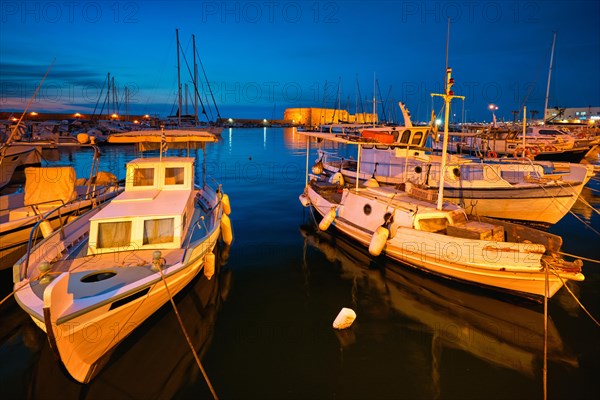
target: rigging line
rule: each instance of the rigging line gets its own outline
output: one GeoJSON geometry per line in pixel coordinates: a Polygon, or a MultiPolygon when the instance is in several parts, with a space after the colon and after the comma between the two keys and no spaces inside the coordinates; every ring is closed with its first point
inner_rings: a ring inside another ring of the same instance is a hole
{"type": "Polygon", "coordinates": [[[211,392],[214,399],[218,400],[218,397],[208,377],[196,352],[192,342],[186,330],[171,293],[162,270],[161,266],[159,265],[158,270],[166,290],[169,297],[170,302],[173,308],[178,321],[183,333],[192,353],[197,364],[211,392]]]}
{"type": "MultiPolygon", "coordinates": [[[[196,83],[194,81],[194,87],[196,95],[200,101],[200,103],[202,107],[202,112],[205,116],[209,122],[205,107],[201,97],[198,90],[196,83]]],[[[193,80],[193,75],[190,69],[189,64],[186,57],[184,51],[183,53],[183,49],[180,50],[182,50],[181,54],[182,54],[187,69],[190,76],[193,80]]],[[[180,47],[181,48],[181,44],[180,47]]]]}
{"type": "MultiPolygon", "coordinates": [[[[12,131],[5,144],[9,144],[12,140],[12,139],[25,116],[29,108],[33,102],[43,83],[47,77],[57,58],[54,58],[48,68],[45,74],[38,85],[34,93],[30,99],[21,116],[15,125],[12,131]]],[[[2,152],[0,159],[0,162],[4,157],[5,152],[2,152]]],[[[7,147],[2,147],[5,148],[7,147]]]]}
{"type": "Polygon", "coordinates": [[[198,56],[199,65],[200,65],[210,94],[217,114],[218,119],[222,119],[212,90],[207,76],[201,59],[198,52],[197,47],[196,49],[196,53],[198,56]]]}

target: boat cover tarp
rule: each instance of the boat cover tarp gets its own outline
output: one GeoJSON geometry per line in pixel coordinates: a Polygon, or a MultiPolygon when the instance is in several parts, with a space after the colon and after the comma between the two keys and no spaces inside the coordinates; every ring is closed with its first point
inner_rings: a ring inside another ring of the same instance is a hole
{"type": "Polygon", "coordinates": [[[52,202],[57,204],[61,201],[65,203],[75,198],[76,194],[74,187],[76,176],[75,171],[73,167],[49,167],[37,168],[31,167],[25,169],[26,181],[24,191],[24,206],[52,202]]]}

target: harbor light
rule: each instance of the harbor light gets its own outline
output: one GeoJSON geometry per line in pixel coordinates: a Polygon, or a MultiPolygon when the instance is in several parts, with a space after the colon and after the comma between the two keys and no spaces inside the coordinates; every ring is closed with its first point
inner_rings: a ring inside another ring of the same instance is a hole
{"type": "Polygon", "coordinates": [[[34,111],[32,111],[31,113],[30,111],[30,116],[34,117],[38,115],[38,113],[34,111]]]}
{"type": "Polygon", "coordinates": [[[118,114],[114,113],[111,115],[112,120],[113,119],[117,119],[119,118],[118,114]]]}

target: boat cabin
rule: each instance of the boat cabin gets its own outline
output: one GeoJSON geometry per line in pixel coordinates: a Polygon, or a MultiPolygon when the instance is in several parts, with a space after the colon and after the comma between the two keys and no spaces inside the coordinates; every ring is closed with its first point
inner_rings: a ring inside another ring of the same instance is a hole
{"type": "Polygon", "coordinates": [[[156,158],[138,158],[128,163],[125,190],[103,209],[90,219],[90,234],[88,254],[95,254],[133,250],[180,248],[185,237],[185,233],[194,213],[194,158],[188,157],[156,158]]]}

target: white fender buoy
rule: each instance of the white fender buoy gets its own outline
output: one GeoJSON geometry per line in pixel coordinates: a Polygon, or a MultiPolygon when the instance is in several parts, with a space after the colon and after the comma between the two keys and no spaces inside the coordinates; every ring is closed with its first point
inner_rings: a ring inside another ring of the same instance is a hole
{"type": "Polygon", "coordinates": [[[335,319],[333,323],[333,328],[338,329],[345,329],[350,327],[356,318],[356,314],[353,309],[347,308],[342,308],[341,310],[335,319]]]}
{"type": "Polygon", "coordinates": [[[221,228],[221,233],[223,241],[225,244],[229,245],[232,243],[233,239],[233,235],[231,222],[229,217],[225,214],[222,215],[220,226],[221,228]]]}
{"type": "Polygon", "coordinates": [[[89,135],[86,133],[79,133],[77,136],[77,141],[81,144],[85,144],[89,142],[89,135]]]}
{"type": "Polygon", "coordinates": [[[386,243],[390,233],[388,229],[382,226],[377,228],[372,237],[369,246],[369,253],[374,256],[379,256],[381,253],[386,243]]]}
{"type": "Polygon", "coordinates": [[[223,210],[226,215],[230,215],[231,211],[231,207],[229,197],[227,194],[223,193],[221,199],[222,204],[223,206],[223,210]]]}
{"type": "Polygon", "coordinates": [[[335,218],[336,216],[336,209],[332,208],[323,218],[319,224],[319,229],[322,231],[326,231],[329,227],[335,218]]]}
{"type": "Polygon", "coordinates": [[[378,187],[380,186],[378,182],[374,177],[370,178],[365,182],[365,186],[368,187],[373,188],[378,187]]]}
{"type": "Polygon", "coordinates": [[[304,193],[299,196],[299,199],[303,207],[307,207],[310,205],[310,201],[309,197],[305,194],[304,193]]]}
{"type": "Polygon", "coordinates": [[[329,179],[329,183],[334,184],[338,184],[336,185],[343,186],[344,184],[344,178],[342,174],[343,173],[337,172],[336,173],[332,175],[329,179]]]}
{"type": "Polygon", "coordinates": [[[41,222],[39,226],[43,237],[46,238],[53,232],[53,228],[50,222],[51,221],[45,220],[41,222]]]}
{"type": "Polygon", "coordinates": [[[205,255],[204,260],[204,266],[203,268],[205,277],[209,280],[211,279],[214,274],[215,270],[215,260],[216,258],[214,253],[210,252],[205,255]]]}

